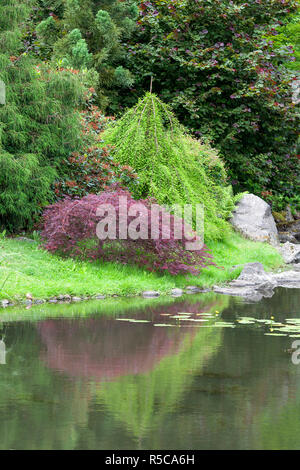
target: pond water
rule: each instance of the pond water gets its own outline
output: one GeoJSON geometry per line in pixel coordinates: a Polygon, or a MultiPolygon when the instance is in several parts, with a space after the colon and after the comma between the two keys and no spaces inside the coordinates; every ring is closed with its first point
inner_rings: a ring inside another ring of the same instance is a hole
{"type": "Polygon", "coordinates": [[[277,323],[300,317],[300,290],[278,289],[273,297],[257,303],[246,303],[238,299],[209,293],[177,299],[137,300],[115,303],[104,301],[73,306],[41,307],[10,313],[7,308],[0,315],[0,449],[171,449],[175,450],[204,449],[300,449],[300,365],[293,364],[291,347],[297,332],[283,326],[284,336],[278,336],[277,323]],[[253,321],[250,317],[269,320],[265,322],[253,321]]]}

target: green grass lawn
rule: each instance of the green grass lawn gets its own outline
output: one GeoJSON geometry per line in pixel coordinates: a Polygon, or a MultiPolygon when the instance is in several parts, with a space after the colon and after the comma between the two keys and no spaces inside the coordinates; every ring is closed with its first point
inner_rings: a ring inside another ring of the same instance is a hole
{"type": "Polygon", "coordinates": [[[40,249],[37,242],[33,243],[6,238],[0,238],[0,299],[22,300],[28,292],[35,298],[44,299],[56,296],[60,294],[68,294],[78,296],[102,294],[110,295],[115,294],[122,296],[127,295],[136,295],[145,290],[157,290],[163,293],[168,293],[173,287],[184,287],[188,285],[210,286],[234,279],[239,275],[241,268],[232,270],[233,265],[242,264],[258,261],[262,263],[267,270],[278,267],[282,264],[282,259],[275,249],[269,245],[261,243],[255,243],[244,239],[235,233],[229,239],[222,242],[207,243],[214,255],[214,261],[225,269],[211,267],[203,270],[200,276],[173,276],[166,274],[162,275],[148,272],[134,266],[126,266],[115,263],[85,262],[77,260],[60,258],[40,249]]]}

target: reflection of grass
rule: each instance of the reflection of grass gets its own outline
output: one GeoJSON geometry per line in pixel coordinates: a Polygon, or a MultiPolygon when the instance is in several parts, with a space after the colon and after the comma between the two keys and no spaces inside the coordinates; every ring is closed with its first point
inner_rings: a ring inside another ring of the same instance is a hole
{"type": "Polygon", "coordinates": [[[31,450],[39,449],[50,450],[61,450],[74,449],[83,425],[88,422],[88,413],[89,395],[85,392],[86,386],[78,381],[67,385],[65,378],[55,373],[41,362],[40,353],[41,346],[36,328],[28,323],[19,327],[19,334],[15,335],[15,331],[7,331],[7,354],[7,364],[0,367],[0,389],[1,419],[0,423],[1,433],[0,450],[14,449],[31,450]]]}
{"type": "MultiPolygon", "coordinates": [[[[176,304],[183,302],[183,298],[176,299],[167,296],[163,296],[155,299],[144,299],[140,297],[113,299],[109,298],[104,300],[93,300],[86,302],[70,304],[66,303],[51,305],[53,304],[46,304],[34,306],[28,310],[24,307],[19,307],[4,309],[1,310],[1,321],[11,322],[28,320],[31,321],[36,321],[47,318],[60,318],[87,317],[95,314],[100,315],[121,315],[129,312],[133,314],[159,310],[173,305],[176,310],[176,304]]],[[[203,294],[190,296],[184,298],[190,304],[197,304],[205,306],[213,304],[213,308],[221,311],[228,306],[229,301],[229,297],[225,296],[221,296],[212,292],[203,294]]]]}
{"type": "Polygon", "coordinates": [[[127,430],[137,439],[145,438],[149,429],[158,431],[165,416],[175,408],[186,390],[189,390],[195,374],[199,374],[207,360],[217,352],[222,343],[222,331],[211,328],[199,328],[195,336],[186,335],[179,353],[165,357],[154,370],[146,374],[132,375],[123,377],[113,382],[100,384],[97,393],[99,403],[105,404],[107,408],[117,419],[125,424],[127,430]]]}
{"type": "Polygon", "coordinates": [[[1,254],[6,260],[0,264],[0,285],[5,281],[5,292],[0,289],[0,298],[24,298],[29,291],[35,298],[47,298],[61,294],[80,295],[110,294],[127,295],[139,294],[144,290],[157,290],[163,293],[170,291],[174,287],[182,287],[190,285],[210,286],[224,281],[233,279],[239,274],[240,270],[230,271],[232,265],[255,261],[261,261],[267,269],[277,266],[281,263],[281,258],[274,248],[266,244],[250,242],[233,233],[229,239],[222,242],[214,242],[209,244],[218,266],[222,266],[226,269],[218,269],[214,267],[203,270],[200,276],[179,276],[161,275],[147,272],[135,266],[122,265],[115,263],[85,262],[69,259],[62,259],[38,248],[37,243],[24,242],[5,238],[0,240],[0,246],[1,254]]]}

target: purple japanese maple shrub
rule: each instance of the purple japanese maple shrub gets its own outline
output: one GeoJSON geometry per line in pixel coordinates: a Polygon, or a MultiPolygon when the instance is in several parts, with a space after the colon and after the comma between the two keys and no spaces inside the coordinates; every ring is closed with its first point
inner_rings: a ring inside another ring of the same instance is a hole
{"type": "Polygon", "coordinates": [[[134,263],[150,271],[167,272],[173,275],[188,273],[198,275],[203,268],[215,264],[212,260],[212,255],[206,246],[202,244],[196,233],[179,218],[170,213],[156,204],[156,212],[152,211],[154,200],[134,200],[129,192],[118,188],[97,195],[90,194],[80,199],[72,199],[68,197],[48,207],[43,214],[42,230],[41,234],[44,248],[51,252],[74,257],[87,258],[91,260],[116,261],[126,264],[134,263]],[[199,243],[199,249],[191,251],[186,249],[187,243],[199,243]],[[108,239],[108,228],[110,234],[108,239]]]}

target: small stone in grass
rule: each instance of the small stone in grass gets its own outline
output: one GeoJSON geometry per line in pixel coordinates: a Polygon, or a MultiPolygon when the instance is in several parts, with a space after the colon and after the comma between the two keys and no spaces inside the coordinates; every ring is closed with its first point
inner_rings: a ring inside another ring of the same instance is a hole
{"type": "Polygon", "coordinates": [[[173,290],[172,288],[171,295],[174,296],[178,296],[178,297],[183,295],[184,291],[183,293],[183,289],[178,288],[174,288],[173,290]]]}
{"type": "Polygon", "coordinates": [[[159,292],[155,291],[144,291],[142,294],[143,297],[146,298],[151,298],[158,297],[160,296],[159,292]]]}

